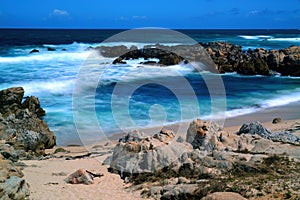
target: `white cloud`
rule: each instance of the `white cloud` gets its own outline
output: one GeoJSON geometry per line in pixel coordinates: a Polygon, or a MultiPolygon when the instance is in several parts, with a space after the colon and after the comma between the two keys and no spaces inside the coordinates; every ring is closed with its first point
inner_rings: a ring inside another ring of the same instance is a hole
{"type": "Polygon", "coordinates": [[[67,17],[71,15],[67,12],[68,11],[63,10],[55,9],[48,15],[52,17],[58,16],[67,17]]]}

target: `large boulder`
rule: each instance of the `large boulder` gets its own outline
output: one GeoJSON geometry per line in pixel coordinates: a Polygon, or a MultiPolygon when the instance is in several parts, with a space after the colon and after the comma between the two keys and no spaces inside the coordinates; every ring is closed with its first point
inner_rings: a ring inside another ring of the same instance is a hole
{"type": "Polygon", "coordinates": [[[20,87],[16,88],[11,88],[4,90],[0,91],[0,103],[1,107],[0,112],[0,139],[6,141],[6,143],[11,145],[17,150],[23,150],[27,152],[30,152],[36,155],[43,155],[46,148],[52,148],[56,143],[56,138],[53,132],[49,130],[48,126],[43,120],[39,118],[45,114],[45,112],[40,106],[39,100],[35,97],[28,97],[22,105],[22,99],[24,95],[24,90],[20,87]]]}

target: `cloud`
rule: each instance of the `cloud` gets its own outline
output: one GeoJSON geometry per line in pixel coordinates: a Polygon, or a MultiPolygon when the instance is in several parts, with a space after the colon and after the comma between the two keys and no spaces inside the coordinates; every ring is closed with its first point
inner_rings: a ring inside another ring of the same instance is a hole
{"type": "Polygon", "coordinates": [[[58,9],[54,9],[49,15],[51,17],[69,17],[70,15],[67,11],[58,9]]]}
{"type": "Polygon", "coordinates": [[[122,16],[115,19],[121,21],[138,20],[146,20],[147,18],[147,16],[139,16],[135,15],[135,16],[128,17],[122,16]]]}

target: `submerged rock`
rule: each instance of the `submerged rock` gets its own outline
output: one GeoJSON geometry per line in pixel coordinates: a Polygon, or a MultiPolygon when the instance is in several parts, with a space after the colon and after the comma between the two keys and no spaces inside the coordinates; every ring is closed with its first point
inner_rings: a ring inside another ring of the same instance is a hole
{"type": "Polygon", "coordinates": [[[35,53],[39,53],[39,50],[38,49],[34,49],[30,51],[30,54],[35,53]]]}

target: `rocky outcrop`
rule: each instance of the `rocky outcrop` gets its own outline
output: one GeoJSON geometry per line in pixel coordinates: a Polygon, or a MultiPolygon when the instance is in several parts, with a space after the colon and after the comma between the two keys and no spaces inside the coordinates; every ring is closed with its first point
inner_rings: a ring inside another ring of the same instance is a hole
{"type": "MultiPolygon", "coordinates": [[[[125,181],[133,183],[133,190],[143,188],[141,193],[144,198],[151,197],[158,199],[202,199],[221,199],[226,196],[229,198],[243,199],[260,195],[267,194],[275,188],[280,188],[280,192],[285,192],[285,189],[278,185],[278,179],[269,179],[274,173],[287,181],[293,176],[289,171],[297,172],[300,168],[299,162],[293,162],[300,159],[299,138],[291,132],[273,133],[258,122],[244,124],[238,133],[230,133],[226,132],[217,124],[197,119],[190,123],[185,140],[177,138],[173,131],[164,130],[151,136],[145,135],[137,131],[130,132],[122,137],[117,145],[114,149],[110,162],[110,170],[120,174],[125,181]],[[266,177],[273,185],[264,185],[264,182],[253,182],[255,176],[266,177]],[[242,196],[236,193],[215,193],[213,192],[234,191],[242,194],[242,196]],[[282,155],[286,155],[291,157],[282,157],[282,155]]],[[[290,188],[293,195],[298,197],[295,192],[297,190],[290,188]]],[[[295,180],[296,188],[300,186],[295,180]]]]}
{"type": "Polygon", "coordinates": [[[23,151],[30,154],[39,156],[44,154],[44,150],[47,148],[51,148],[55,145],[56,141],[55,135],[50,131],[48,126],[40,117],[45,115],[45,111],[41,107],[38,98],[34,97],[27,97],[22,104],[22,100],[24,95],[24,89],[20,87],[11,88],[0,91],[0,139],[5,140],[7,144],[11,145],[20,155],[24,155],[23,151]]]}
{"type": "MultiPolygon", "coordinates": [[[[138,49],[134,46],[128,48],[122,45],[120,46],[107,47],[103,46],[95,48],[104,56],[107,57],[117,57],[113,62],[113,64],[125,64],[126,60],[133,59],[143,58],[146,60],[144,64],[149,64],[161,66],[165,66],[178,64],[184,61],[185,63],[199,61],[203,63],[209,68],[211,68],[211,59],[219,73],[232,72],[236,72],[245,75],[271,75],[277,72],[284,76],[300,76],[300,46],[292,46],[288,48],[277,50],[267,50],[263,48],[249,49],[247,51],[243,51],[241,46],[236,45],[225,42],[211,42],[209,43],[200,43],[197,45],[188,45],[166,46],[158,44],[154,45],[147,45],[142,49],[138,49]],[[159,59],[159,62],[147,61],[150,58],[155,58],[159,59]]],[[[214,71],[210,69],[209,71],[214,71]]]]}

